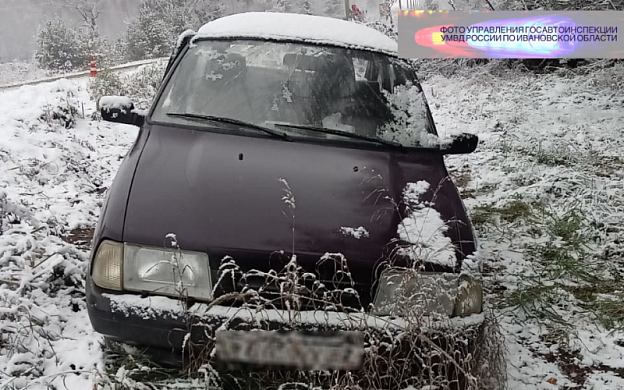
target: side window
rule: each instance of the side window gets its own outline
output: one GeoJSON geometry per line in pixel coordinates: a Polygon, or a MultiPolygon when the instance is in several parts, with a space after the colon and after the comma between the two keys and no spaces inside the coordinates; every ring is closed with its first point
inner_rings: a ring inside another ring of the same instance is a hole
{"type": "Polygon", "coordinates": [[[410,82],[414,84],[420,85],[418,78],[412,65],[402,60],[396,60],[396,59],[391,62],[397,79],[396,81],[396,85],[404,85],[410,82]]]}
{"type": "Polygon", "coordinates": [[[396,64],[395,63],[392,67],[395,79],[394,85],[397,86],[402,86],[407,84],[408,78],[407,73],[405,68],[400,65],[396,64]]]}
{"type": "Polygon", "coordinates": [[[354,65],[356,69],[356,77],[362,76],[361,80],[376,83],[381,89],[393,94],[396,85],[404,85],[403,77],[397,74],[395,67],[390,62],[385,59],[375,56],[368,60],[362,59],[360,58],[354,59],[354,65]]]}
{"type": "Polygon", "coordinates": [[[426,106],[427,130],[429,133],[437,136],[437,130],[425,95],[424,94],[422,87],[415,72],[413,67],[408,63],[398,60],[393,60],[391,66],[394,76],[394,87],[405,86],[409,83],[416,87],[422,95],[422,99],[426,106]]]}
{"type": "Polygon", "coordinates": [[[367,80],[367,70],[369,66],[370,61],[366,60],[366,59],[354,57],[353,59],[353,63],[355,72],[356,81],[363,81],[367,80]]]}

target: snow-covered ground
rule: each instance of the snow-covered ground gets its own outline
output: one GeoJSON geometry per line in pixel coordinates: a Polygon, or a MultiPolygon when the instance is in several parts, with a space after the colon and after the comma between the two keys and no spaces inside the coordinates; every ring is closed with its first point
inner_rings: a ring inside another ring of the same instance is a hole
{"type": "Polygon", "coordinates": [[[0,63],[0,85],[4,85],[27,81],[35,79],[50,77],[50,72],[40,68],[39,67],[36,62],[16,61],[11,62],[0,63]]]}
{"type": "Polygon", "coordinates": [[[67,129],[64,122],[53,119],[57,107],[78,107],[87,119],[95,108],[86,90],[87,79],[71,81],[65,80],[0,93],[0,261],[0,389],[29,387],[47,389],[50,383],[57,388],[79,389],[92,388],[92,377],[103,370],[103,354],[99,343],[102,339],[91,329],[85,308],[83,283],[88,247],[79,241],[96,223],[104,194],[129,146],[135,138],[137,130],[127,126],[93,122],[80,118],[75,127],[67,129]]]}
{"type": "MultiPolygon", "coordinates": [[[[429,77],[423,85],[441,134],[468,132],[479,134],[483,141],[474,155],[447,157],[450,172],[462,192],[480,235],[480,254],[486,261],[486,289],[507,341],[509,389],[624,389],[624,337],[618,330],[622,319],[617,281],[622,260],[624,215],[624,173],[621,157],[624,116],[623,68],[584,77],[535,76],[520,74],[498,78],[475,72],[465,77],[429,77]],[[604,315],[612,315],[613,323],[605,329],[604,315]],[[526,312],[514,307],[524,302],[526,312]],[[542,319],[528,316],[540,312],[542,319]]],[[[124,365],[106,371],[100,337],[90,327],[83,298],[89,232],[96,223],[102,201],[120,163],[138,132],[135,128],[89,120],[95,107],[86,90],[88,80],[78,78],[0,92],[0,374],[0,388],[59,389],[90,389],[108,375],[124,377],[124,365]],[[55,107],[79,107],[75,127],[54,119],[55,107]]]]}
{"type": "Polygon", "coordinates": [[[622,326],[618,312],[623,307],[618,282],[622,266],[624,213],[624,167],[620,158],[624,145],[622,124],[624,119],[623,68],[618,67],[597,72],[589,76],[563,77],[548,75],[511,74],[501,79],[477,71],[464,78],[435,76],[423,82],[439,131],[443,134],[466,132],[478,134],[482,140],[477,152],[471,155],[447,157],[447,165],[460,189],[480,235],[480,254],[485,260],[488,281],[485,286],[493,303],[506,303],[509,308],[496,310],[507,341],[509,389],[559,389],[576,387],[586,389],[609,389],[624,388],[624,336],[617,328],[622,326]],[[603,327],[598,318],[604,323],[613,322],[610,328],[603,327]]]}

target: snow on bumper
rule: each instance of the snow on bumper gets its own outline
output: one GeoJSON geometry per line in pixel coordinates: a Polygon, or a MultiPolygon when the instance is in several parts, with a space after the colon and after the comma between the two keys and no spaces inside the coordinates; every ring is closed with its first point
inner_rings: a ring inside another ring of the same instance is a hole
{"type": "MultiPolygon", "coordinates": [[[[289,327],[316,328],[320,327],[334,329],[355,329],[404,330],[410,326],[404,319],[376,316],[364,313],[348,313],[316,310],[312,311],[289,311],[274,309],[257,309],[204,304],[200,302],[185,310],[180,300],[159,296],[143,298],[137,295],[129,294],[102,294],[102,298],[109,300],[109,308],[111,315],[127,317],[143,320],[146,325],[153,322],[166,321],[189,325],[189,321],[194,326],[204,326],[211,327],[244,323],[250,325],[273,324],[273,328],[280,328],[279,324],[289,327]]],[[[425,333],[467,329],[481,326],[485,319],[483,313],[463,318],[451,318],[445,321],[439,320],[419,321],[419,331],[425,333]]]]}
{"type": "MultiPolygon", "coordinates": [[[[274,330],[329,331],[364,331],[367,354],[381,345],[392,345],[391,349],[378,356],[390,353],[394,356],[402,356],[404,351],[411,351],[408,355],[432,352],[429,343],[433,343],[449,354],[472,354],[479,341],[485,325],[485,318],[482,314],[436,322],[406,330],[405,320],[372,316],[364,313],[344,313],[325,311],[312,311],[290,312],[271,309],[260,310],[203,304],[196,304],[185,310],[179,300],[165,297],[153,297],[143,298],[139,295],[96,293],[87,295],[89,317],[95,330],[105,336],[110,345],[118,345],[114,342],[134,345],[144,350],[159,362],[183,366],[185,357],[192,351],[204,354],[206,346],[213,345],[215,332],[220,329],[239,330],[262,329],[274,330]],[[413,348],[419,348],[420,352],[415,352],[413,348]]],[[[377,357],[378,351],[372,355],[377,357]]]]}

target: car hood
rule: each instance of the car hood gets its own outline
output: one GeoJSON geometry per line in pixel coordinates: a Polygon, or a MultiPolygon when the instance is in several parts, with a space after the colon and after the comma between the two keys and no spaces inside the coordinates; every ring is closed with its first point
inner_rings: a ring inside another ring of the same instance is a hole
{"type": "MultiPolygon", "coordinates": [[[[302,262],[318,261],[326,253],[343,254],[356,274],[369,275],[371,268],[387,253],[390,243],[398,237],[398,228],[405,215],[402,205],[402,195],[408,184],[425,180],[432,188],[421,196],[422,201],[431,201],[436,191],[435,204],[444,220],[467,221],[461,201],[451,181],[445,179],[446,173],[441,154],[432,152],[408,153],[397,151],[348,148],[333,145],[302,142],[287,142],[263,136],[246,136],[159,126],[153,126],[137,166],[128,201],[123,235],[124,241],[162,247],[168,234],[174,233],[181,249],[201,251],[209,254],[212,267],[217,267],[223,257],[230,256],[247,268],[267,269],[272,254],[283,251],[287,254],[294,252],[302,262]]],[[[446,233],[455,243],[472,239],[470,231],[459,225],[446,233]]],[[[459,254],[467,248],[458,248],[459,254]]]]}

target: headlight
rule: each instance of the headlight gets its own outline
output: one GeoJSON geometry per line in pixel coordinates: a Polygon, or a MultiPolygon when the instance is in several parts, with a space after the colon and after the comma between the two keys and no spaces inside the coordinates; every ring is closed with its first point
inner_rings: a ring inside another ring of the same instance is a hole
{"type": "Polygon", "coordinates": [[[123,283],[125,290],[139,292],[151,292],[157,294],[177,297],[186,296],[204,300],[212,300],[212,287],[208,255],[200,252],[183,251],[172,249],[151,248],[135,245],[125,244],[124,251],[123,283]]]}
{"type": "Polygon", "coordinates": [[[458,284],[458,293],[454,312],[454,316],[463,317],[469,316],[473,314],[477,314],[482,312],[483,298],[482,284],[479,280],[467,274],[464,274],[459,277],[458,284]]]}
{"type": "Polygon", "coordinates": [[[407,313],[411,313],[423,315],[432,314],[442,314],[450,317],[457,316],[467,316],[481,312],[482,306],[482,296],[481,285],[479,281],[467,275],[436,273],[420,273],[412,269],[390,268],[382,273],[374,302],[374,315],[401,315],[407,313]]]}
{"type": "Polygon", "coordinates": [[[119,291],[123,291],[123,268],[124,248],[123,244],[111,241],[103,241],[98,248],[93,261],[91,272],[93,282],[100,288],[119,291]]]}

